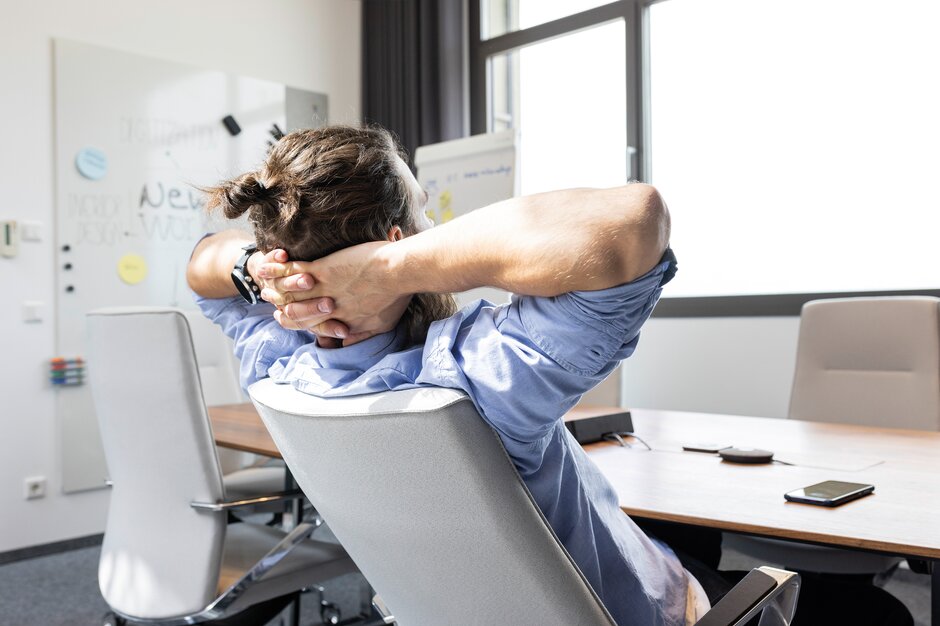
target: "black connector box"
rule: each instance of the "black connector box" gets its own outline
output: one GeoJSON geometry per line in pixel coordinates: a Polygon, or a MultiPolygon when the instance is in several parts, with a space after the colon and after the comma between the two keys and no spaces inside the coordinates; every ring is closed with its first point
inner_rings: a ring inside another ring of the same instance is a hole
{"type": "Polygon", "coordinates": [[[611,433],[633,433],[632,417],[629,411],[582,417],[573,416],[565,419],[565,425],[579,443],[583,445],[602,441],[604,436],[611,433]]]}

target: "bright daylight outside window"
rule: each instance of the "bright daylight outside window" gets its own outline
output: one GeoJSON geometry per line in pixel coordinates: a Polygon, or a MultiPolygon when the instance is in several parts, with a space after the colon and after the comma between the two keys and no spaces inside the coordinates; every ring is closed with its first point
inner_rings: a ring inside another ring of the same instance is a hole
{"type": "MultiPolygon", "coordinates": [[[[560,188],[586,186],[601,187],[622,184],[628,179],[626,135],[625,25],[622,19],[491,57],[488,64],[488,93],[489,129],[493,131],[514,128],[520,131],[520,154],[521,192],[526,194],[560,188]]],[[[563,4],[520,0],[517,5],[520,22],[530,8],[546,9],[563,4]]],[[[579,3],[563,3],[580,9],[579,3]]]]}
{"type": "Polygon", "coordinates": [[[822,0],[808,4],[782,0],[669,0],[650,7],[652,181],[662,192],[673,214],[673,242],[681,268],[667,295],[717,295],[924,289],[940,288],[940,191],[936,185],[940,168],[940,36],[940,3],[917,0],[822,0]]]}

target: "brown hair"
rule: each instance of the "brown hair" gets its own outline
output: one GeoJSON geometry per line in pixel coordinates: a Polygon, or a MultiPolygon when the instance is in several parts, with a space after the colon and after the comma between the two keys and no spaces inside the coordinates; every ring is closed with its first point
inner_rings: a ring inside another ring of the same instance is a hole
{"type": "MultiPolygon", "coordinates": [[[[236,218],[247,212],[260,250],[285,249],[292,260],[310,261],[346,247],[366,242],[386,240],[390,229],[397,224],[406,236],[417,233],[409,189],[396,164],[396,157],[406,158],[388,131],[375,127],[330,126],[291,133],[278,140],[259,169],[206,190],[209,210],[220,209],[227,218],[236,218]]],[[[451,316],[457,310],[453,298],[446,294],[415,294],[402,318],[406,326],[410,343],[423,343],[431,322],[451,316]]]]}

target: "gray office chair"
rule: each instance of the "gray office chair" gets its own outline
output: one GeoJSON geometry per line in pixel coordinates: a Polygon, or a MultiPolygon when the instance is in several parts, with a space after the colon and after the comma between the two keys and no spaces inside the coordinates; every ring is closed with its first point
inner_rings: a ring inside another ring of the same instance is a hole
{"type": "MultiPolygon", "coordinates": [[[[613,625],[611,617],[545,521],[493,430],[480,418],[468,396],[453,389],[427,388],[346,398],[321,399],[267,379],[254,384],[248,391],[297,481],[401,625],[472,624],[613,625]]],[[[799,586],[798,575],[763,567],[750,573],[750,582],[770,582],[770,586],[748,594],[749,584],[740,584],[699,623],[705,626],[739,624],[762,612],[761,625],[788,624],[794,614],[799,586]]]]}
{"type": "Polygon", "coordinates": [[[289,533],[265,526],[244,523],[226,524],[226,511],[239,506],[299,497],[299,493],[284,493],[234,502],[227,500],[201,390],[199,375],[185,316],[176,309],[103,309],[88,314],[88,373],[113,487],[99,566],[99,586],[104,599],[117,615],[136,623],[187,624],[227,617],[357,569],[340,545],[308,539],[319,522],[302,523],[289,533]]]}
{"type": "MultiPolygon", "coordinates": [[[[789,419],[935,431],[940,430],[940,299],[926,296],[825,299],[808,302],[802,308],[795,372],[789,411],[789,419]]],[[[808,571],[847,574],[876,574],[890,571],[903,560],[895,557],[759,538],[725,535],[726,545],[764,561],[808,571]]]]}

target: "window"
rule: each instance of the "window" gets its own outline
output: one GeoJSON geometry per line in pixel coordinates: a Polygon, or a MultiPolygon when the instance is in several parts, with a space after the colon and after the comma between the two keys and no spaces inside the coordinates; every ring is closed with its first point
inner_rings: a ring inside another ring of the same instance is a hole
{"type": "Polygon", "coordinates": [[[497,131],[512,128],[520,132],[520,166],[521,194],[578,186],[606,187],[622,184],[638,175],[631,132],[638,130],[639,108],[630,101],[631,90],[628,85],[629,42],[635,25],[633,3],[624,1],[611,3],[598,0],[481,0],[471,3],[480,13],[470,19],[488,39],[472,37],[471,86],[473,103],[471,110],[473,132],[497,131]]]}
{"type": "Polygon", "coordinates": [[[576,185],[614,185],[631,178],[652,182],[663,192],[673,216],[673,242],[682,268],[666,294],[687,315],[798,314],[801,303],[820,294],[919,292],[940,295],[940,246],[932,241],[940,226],[940,192],[933,183],[940,165],[940,85],[933,77],[940,62],[940,5],[919,0],[897,0],[889,5],[873,0],[820,0],[809,5],[786,0],[621,0],[603,5],[591,0],[564,3],[533,0],[471,0],[471,21],[479,30],[471,40],[471,126],[474,133],[511,127],[520,129],[522,193],[576,185]]]}
{"type": "Polygon", "coordinates": [[[626,138],[625,31],[623,20],[616,21],[491,57],[488,68],[490,85],[489,130],[493,131],[514,128],[520,132],[520,174],[522,194],[579,186],[607,187],[625,183],[629,178],[626,138]]]}
{"type": "Polygon", "coordinates": [[[783,0],[670,0],[649,7],[652,181],[662,191],[674,216],[673,241],[682,266],[669,295],[769,294],[931,289],[940,286],[940,192],[935,185],[940,164],[940,82],[935,80],[940,62],[940,5],[913,0],[897,0],[889,5],[871,0],[822,0],[807,7],[783,0]]]}

